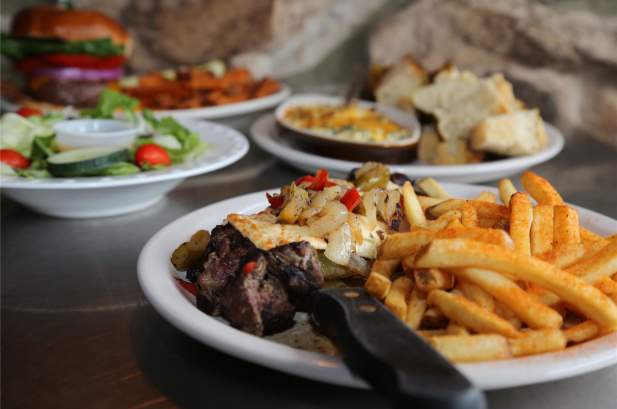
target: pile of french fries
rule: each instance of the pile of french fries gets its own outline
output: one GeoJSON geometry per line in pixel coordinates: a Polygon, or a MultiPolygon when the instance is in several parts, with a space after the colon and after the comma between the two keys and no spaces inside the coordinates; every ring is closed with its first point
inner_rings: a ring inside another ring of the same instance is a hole
{"type": "Polygon", "coordinates": [[[424,195],[417,195],[408,181],[402,188],[404,214],[410,226],[409,231],[390,235],[383,243],[365,285],[367,292],[382,300],[387,308],[453,362],[472,362],[510,358],[565,349],[569,345],[581,343],[617,330],[617,235],[605,238],[581,227],[576,210],[565,204],[561,196],[547,180],[531,172],[525,172],[520,179],[525,192],[518,192],[509,179],[499,181],[500,205],[492,192],[486,192],[471,200],[453,198],[435,181],[429,178],[418,182],[424,195]]]}

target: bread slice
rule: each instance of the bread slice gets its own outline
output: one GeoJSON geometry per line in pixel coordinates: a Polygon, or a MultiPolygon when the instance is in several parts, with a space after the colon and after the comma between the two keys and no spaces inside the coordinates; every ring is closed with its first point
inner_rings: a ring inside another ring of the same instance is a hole
{"type": "Polygon", "coordinates": [[[494,116],[484,119],[473,131],[470,140],[470,146],[475,150],[479,150],[507,156],[516,156],[533,154],[538,152],[544,148],[548,143],[548,139],[543,122],[537,109],[532,110],[526,110],[494,116]]]}
{"type": "Polygon", "coordinates": [[[375,96],[378,103],[408,111],[413,111],[413,107],[412,94],[419,88],[428,82],[428,73],[408,55],[388,70],[379,83],[375,91],[375,96]]]}
{"type": "Polygon", "coordinates": [[[423,128],[423,130],[418,147],[418,156],[419,160],[429,164],[442,165],[454,165],[480,162],[485,155],[481,152],[474,152],[469,149],[466,141],[461,140],[443,141],[435,128],[428,126],[423,128]]]}

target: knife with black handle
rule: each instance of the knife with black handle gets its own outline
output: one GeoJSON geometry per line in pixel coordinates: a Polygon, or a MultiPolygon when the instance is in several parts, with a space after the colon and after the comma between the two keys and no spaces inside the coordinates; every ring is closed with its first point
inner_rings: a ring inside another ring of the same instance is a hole
{"type": "Polygon", "coordinates": [[[344,288],[317,291],[313,299],[312,318],[319,328],[336,343],[342,353],[344,362],[355,373],[361,377],[377,391],[385,396],[393,408],[478,409],[486,409],[486,402],[483,393],[472,385],[458,370],[436,351],[392,314],[378,301],[360,288],[344,288]]]}

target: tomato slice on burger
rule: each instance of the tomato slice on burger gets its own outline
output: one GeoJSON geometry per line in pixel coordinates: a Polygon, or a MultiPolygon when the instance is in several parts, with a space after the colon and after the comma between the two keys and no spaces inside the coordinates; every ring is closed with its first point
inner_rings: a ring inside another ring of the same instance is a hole
{"type": "Polygon", "coordinates": [[[125,57],[120,55],[103,57],[80,54],[43,54],[45,55],[29,56],[17,61],[15,65],[17,69],[23,72],[30,73],[41,69],[53,67],[72,67],[79,68],[100,69],[117,68],[122,66],[125,61],[125,57]]]}

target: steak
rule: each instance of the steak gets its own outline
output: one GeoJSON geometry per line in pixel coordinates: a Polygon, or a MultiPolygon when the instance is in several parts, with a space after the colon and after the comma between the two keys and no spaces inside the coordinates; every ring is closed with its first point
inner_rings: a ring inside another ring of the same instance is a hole
{"type": "Polygon", "coordinates": [[[241,265],[242,261],[249,252],[256,250],[255,246],[247,239],[242,236],[233,226],[227,224],[217,226],[212,230],[210,240],[207,248],[203,271],[197,279],[198,292],[197,299],[197,306],[207,314],[218,315],[220,301],[226,286],[234,279],[241,265]]]}
{"type": "Polygon", "coordinates": [[[283,285],[277,277],[269,273],[267,259],[262,252],[256,250],[245,258],[244,263],[256,262],[256,266],[247,272],[246,268],[236,276],[232,283],[225,288],[224,295],[221,300],[221,315],[230,322],[232,326],[246,332],[259,336],[281,331],[286,329],[293,325],[293,318],[295,314],[295,309],[288,299],[287,293],[283,285]]]}
{"type": "Polygon", "coordinates": [[[307,241],[301,241],[279,246],[270,250],[267,254],[268,260],[268,267],[271,273],[275,275],[285,286],[292,302],[299,310],[306,310],[307,301],[312,293],[322,287],[324,283],[324,278],[316,251],[307,241]]]}

